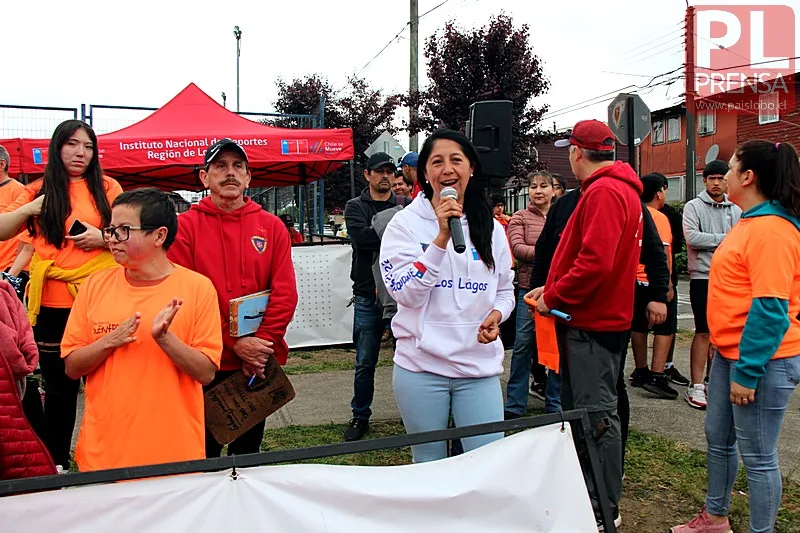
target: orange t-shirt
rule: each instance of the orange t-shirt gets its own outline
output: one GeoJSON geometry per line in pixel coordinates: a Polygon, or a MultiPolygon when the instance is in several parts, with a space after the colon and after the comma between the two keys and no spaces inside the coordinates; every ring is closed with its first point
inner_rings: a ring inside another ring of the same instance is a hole
{"type": "MultiPolygon", "coordinates": [[[[9,179],[6,183],[0,185],[0,211],[4,210],[7,206],[11,205],[22,192],[25,187],[17,181],[13,179],[9,179]]],[[[12,265],[16,258],[19,242],[18,238],[14,238],[0,242],[0,271],[4,270],[12,265]]]]}
{"type": "Polygon", "coordinates": [[[800,233],[791,222],[778,216],[760,216],[750,218],[745,216],[733,227],[713,254],[710,271],[708,297],[708,322],[711,341],[725,358],[735,360],[739,358],[739,345],[750,308],[753,299],[768,297],[788,300],[790,325],[773,359],[800,355],[800,322],[797,317],[800,312],[800,233]]]}
{"type": "MultiPolygon", "coordinates": [[[[652,217],[659,235],[665,247],[665,252],[667,256],[669,273],[672,274],[672,256],[671,252],[672,242],[672,233],[669,219],[663,214],[650,206],[646,206],[652,217]]],[[[637,269],[637,281],[645,284],[649,284],[645,271],[644,265],[640,263],[637,269]]]]}
{"type": "MultiPolygon", "coordinates": [[[[101,248],[85,251],[76,247],[72,241],[66,240],[60,249],[47,242],[39,230],[35,237],[31,237],[24,226],[17,238],[22,242],[32,244],[36,252],[42,260],[53,260],[58,267],[69,270],[77,268],[93,259],[102,252],[101,248]]],[[[85,180],[70,181],[69,191],[71,210],[65,224],[65,235],[76,219],[100,229],[102,223],[101,216],[95,205],[85,180]]],[[[69,292],[67,283],[57,280],[45,279],[42,295],[41,305],[45,307],[60,308],[72,308],[74,299],[69,292]]],[[[40,179],[26,186],[23,192],[3,212],[10,212],[32,201],[44,183],[40,179]]],[[[109,204],[123,191],[117,180],[104,176],[104,185],[109,204]]]]}
{"type": "Polygon", "coordinates": [[[155,316],[175,297],[184,298],[169,330],[189,346],[203,352],[219,369],[222,347],[221,323],[216,293],[210,279],[176,264],[169,276],[156,286],[136,287],[128,283],[122,266],[93,273],[82,286],[74,302],[61,344],[62,357],[93,343],[138,311],[142,315],[135,342],[117,349],[96,369],[86,376],[85,396],[86,402],[75,457],[80,470],[86,471],[201,459],[205,458],[205,442],[204,403],[202,385],[175,365],[152,337],[151,329],[155,316]]]}

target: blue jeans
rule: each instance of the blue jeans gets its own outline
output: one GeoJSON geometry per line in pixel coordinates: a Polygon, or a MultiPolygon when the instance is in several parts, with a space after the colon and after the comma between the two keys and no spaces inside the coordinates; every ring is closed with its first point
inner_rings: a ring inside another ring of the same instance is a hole
{"type": "Polygon", "coordinates": [[[504,410],[519,415],[525,415],[528,404],[528,394],[532,357],[536,344],[534,323],[529,314],[527,305],[524,300],[526,289],[520,289],[517,300],[516,317],[516,333],[510,368],[510,374],[507,386],[507,397],[504,410]]]}
{"type": "MultiPolygon", "coordinates": [[[[451,409],[456,427],[461,427],[503,420],[503,406],[502,391],[499,376],[483,378],[449,378],[426,372],[412,372],[395,365],[393,371],[393,388],[398,407],[406,430],[408,434],[447,429],[451,409]]],[[[419,463],[447,458],[447,441],[426,444],[412,446],[413,462],[419,463]]],[[[470,437],[461,439],[464,451],[468,452],[482,446],[503,438],[503,433],[497,433],[470,437]]]]}
{"type": "Polygon", "coordinates": [[[555,413],[561,411],[561,375],[551,370],[548,370],[545,397],[545,411],[548,413],[555,413]]]}
{"type": "Polygon", "coordinates": [[[782,494],[782,480],[778,465],[777,444],[784,415],[794,388],[800,383],[800,356],[771,360],[766,367],[766,374],[759,382],[755,395],[755,402],[744,406],[738,406],[731,403],[729,397],[735,362],[727,360],[717,352],[713,360],[708,390],[708,400],[705,428],[707,441],[708,485],[706,508],[708,513],[719,516],[728,516],[730,507],[731,493],[738,470],[737,444],[747,476],[750,499],[750,533],[772,532],[775,523],[782,494]]]}
{"type": "Polygon", "coordinates": [[[374,376],[379,354],[381,340],[386,322],[382,319],[382,310],[376,299],[359,296],[355,296],[354,305],[354,316],[353,337],[356,353],[356,363],[354,383],[354,396],[351,402],[353,418],[363,420],[369,420],[372,412],[370,407],[374,396],[374,376]]]}

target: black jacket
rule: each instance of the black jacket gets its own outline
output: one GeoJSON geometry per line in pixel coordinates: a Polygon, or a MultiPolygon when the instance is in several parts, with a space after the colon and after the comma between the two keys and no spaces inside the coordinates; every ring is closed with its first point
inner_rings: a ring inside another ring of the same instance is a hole
{"type": "Polygon", "coordinates": [[[681,252],[684,244],[683,221],[681,212],[676,209],[669,204],[665,204],[660,212],[667,216],[670,224],[672,236],[672,263],[673,267],[672,276],[672,280],[673,286],[677,286],[679,273],[675,267],[675,258],[677,254],[681,252]]]}
{"type": "Polygon", "coordinates": [[[393,192],[387,201],[376,201],[370,196],[369,186],[362,191],[360,196],[349,200],[346,204],[344,212],[347,231],[353,247],[351,274],[354,295],[376,298],[376,287],[371,267],[380,249],[380,239],[372,226],[372,219],[378,212],[397,206],[397,200],[393,192]]]}
{"type": "MultiPolygon", "coordinates": [[[[576,188],[558,199],[551,207],[541,234],[535,246],[535,251],[531,281],[531,288],[543,287],[546,282],[551,263],[562,234],[572,213],[574,212],[580,198],[580,188],[576,188]]],[[[659,236],[651,215],[643,204],[643,225],[641,261],[645,268],[654,301],[665,303],[669,284],[669,270],[662,240],[659,236]]]]}

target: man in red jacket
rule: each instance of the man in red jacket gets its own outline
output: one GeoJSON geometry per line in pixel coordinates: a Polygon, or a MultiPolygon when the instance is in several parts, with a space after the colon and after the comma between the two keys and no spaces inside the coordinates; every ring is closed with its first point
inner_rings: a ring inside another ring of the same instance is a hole
{"type": "MultiPolygon", "coordinates": [[[[220,369],[207,389],[213,387],[240,369],[247,376],[257,375],[262,377],[267,359],[272,356],[282,365],[287,362],[288,348],[284,336],[297,306],[298,296],[292,259],[290,237],[283,222],[243,195],[250,182],[247,156],[243,148],[231,139],[222,139],[211,146],[205,154],[204,168],[198,173],[204,186],[210,189],[210,195],[178,217],[179,224],[177,237],[167,256],[174,262],[208,277],[216,288],[222,324],[223,349],[220,369]],[[229,323],[230,300],[262,291],[272,290],[267,311],[256,334],[237,338],[231,337],[229,323]]],[[[263,421],[228,445],[228,455],[259,453],[265,425],[263,421]]],[[[219,457],[223,446],[206,430],[206,457],[219,457]]]]}
{"type": "Polygon", "coordinates": [[[636,276],[640,256],[642,225],[641,182],[634,170],[626,163],[615,161],[615,137],[606,124],[595,120],[577,122],[568,140],[557,141],[556,146],[568,146],[571,167],[581,186],[581,198],[565,229],[555,253],[545,286],[534,290],[531,296],[536,299],[539,312],[547,314],[554,309],[571,315],[571,322],[559,323],[558,332],[562,374],[562,405],[565,410],[586,408],[594,427],[609,427],[596,443],[615,522],[619,521],[618,505],[621,493],[622,467],[620,421],[617,411],[617,381],[621,359],[627,348],[628,332],[632,322],[636,276]]]}

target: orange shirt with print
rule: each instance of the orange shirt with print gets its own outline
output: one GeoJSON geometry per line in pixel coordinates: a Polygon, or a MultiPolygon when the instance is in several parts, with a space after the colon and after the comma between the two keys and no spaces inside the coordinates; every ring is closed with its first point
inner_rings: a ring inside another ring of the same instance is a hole
{"type": "MultiPolygon", "coordinates": [[[[672,274],[672,233],[669,219],[663,214],[650,206],[646,206],[655,224],[658,234],[661,239],[664,246],[667,258],[670,275],[672,274]]],[[[644,265],[640,263],[637,269],[637,281],[644,284],[649,284],[645,270],[644,265]]]]}
{"type": "MultiPolygon", "coordinates": [[[[76,247],[72,241],[65,239],[63,246],[59,249],[47,242],[39,230],[33,238],[29,234],[25,226],[17,237],[21,242],[32,244],[36,252],[42,260],[53,260],[56,266],[67,270],[77,268],[93,259],[102,252],[102,248],[85,251],[76,247]]],[[[65,236],[74,221],[79,220],[100,229],[102,224],[101,216],[95,205],[85,180],[70,181],[69,192],[71,211],[65,223],[65,236]]],[[[46,279],[43,288],[41,305],[45,307],[58,308],[71,308],[74,300],[68,289],[67,283],[62,281],[46,279]]],[[[3,211],[10,212],[32,201],[43,185],[43,181],[40,179],[28,185],[12,204],[3,211]]],[[[104,186],[109,204],[123,191],[117,180],[104,176],[104,186]]]]}
{"type": "MultiPolygon", "coordinates": [[[[12,204],[23,191],[25,187],[14,179],[10,178],[0,186],[0,211],[5,210],[5,208],[12,204]]],[[[5,241],[0,242],[0,271],[4,270],[12,265],[16,258],[19,244],[19,241],[16,237],[5,241]]]]}
{"type": "Polygon", "coordinates": [[[778,216],[760,216],[750,218],[745,216],[734,226],[713,254],[710,271],[708,297],[708,319],[711,341],[726,359],[739,360],[739,345],[752,301],[757,298],[777,298],[788,301],[790,325],[773,359],[795,356],[800,353],[800,322],[797,317],[800,312],[800,233],[791,222],[778,216]]]}
{"type": "Polygon", "coordinates": [[[169,276],[155,286],[139,287],[130,285],[122,267],[99,271],[90,276],[79,291],[69,317],[61,345],[62,357],[68,357],[74,350],[90,345],[117,327],[119,323],[138,312],[142,315],[135,342],[117,349],[96,369],[86,376],[85,407],[75,457],[80,470],[85,471],[200,459],[205,458],[205,436],[204,403],[202,385],[179,368],[151,337],[153,318],[175,297],[184,298],[169,330],[187,345],[202,352],[219,368],[222,348],[221,324],[216,292],[210,280],[202,275],[176,265],[169,276]]]}

